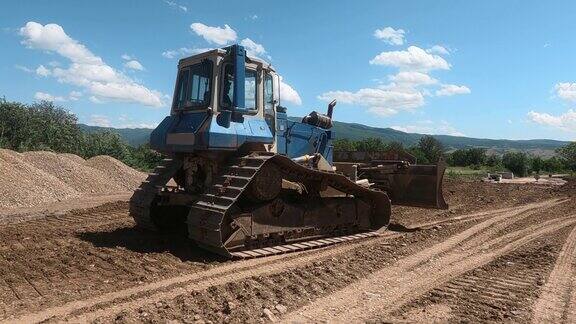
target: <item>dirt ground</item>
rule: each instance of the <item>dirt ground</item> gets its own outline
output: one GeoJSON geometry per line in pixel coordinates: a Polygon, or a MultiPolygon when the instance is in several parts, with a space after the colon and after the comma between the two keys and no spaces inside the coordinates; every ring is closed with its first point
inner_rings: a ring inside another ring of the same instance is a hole
{"type": "Polygon", "coordinates": [[[175,323],[256,322],[481,322],[489,321],[528,322],[576,322],[576,181],[571,180],[563,187],[532,184],[495,184],[480,182],[462,182],[450,180],[445,182],[444,192],[451,209],[443,211],[393,207],[393,225],[379,237],[312,250],[257,259],[234,261],[223,260],[195,247],[184,238],[137,231],[129,215],[126,201],[111,202],[95,207],[53,212],[43,217],[24,218],[5,215],[0,223],[0,322],[95,322],[100,323],[171,322],[175,323]]]}

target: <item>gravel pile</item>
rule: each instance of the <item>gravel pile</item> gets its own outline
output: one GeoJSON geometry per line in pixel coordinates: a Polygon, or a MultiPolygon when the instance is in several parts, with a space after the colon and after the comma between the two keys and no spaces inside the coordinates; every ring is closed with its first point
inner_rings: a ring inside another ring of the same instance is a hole
{"type": "Polygon", "coordinates": [[[25,160],[39,169],[59,179],[73,189],[84,194],[103,194],[124,191],[125,188],[102,172],[78,163],[67,157],[52,152],[38,151],[36,152],[26,152],[22,154],[25,160]]]}
{"type": "Polygon", "coordinates": [[[0,208],[25,207],[29,207],[62,200],[79,197],[81,194],[57,178],[26,162],[20,153],[2,149],[0,152],[0,208]]]}
{"type": "Polygon", "coordinates": [[[108,156],[96,157],[87,161],[77,155],[69,154],[59,154],[41,151],[20,153],[0,148],[0,208],[8,208],[31,207],[78,197],[114,194],[132,191],[146,178],[146,174],[136,171],[117,160],[108,156]]]}
{"type": "Polygon", "coordinates": [[[84,158],[81,157],[77,155],[69,153],[62,153],[58,155],[68,158],[79,164],[83,164],[85,162],[84,158]]]}
{"type": "Polygon", "coordinates": [[[91,168],[96,169],[106,174],[110,178],[114,179],[126,190],[132,191],[140,185],[147,175],[132,168],[117,159],[104,155],[99,155],[91,158],[85,161],[85,165],[91,168]]]}

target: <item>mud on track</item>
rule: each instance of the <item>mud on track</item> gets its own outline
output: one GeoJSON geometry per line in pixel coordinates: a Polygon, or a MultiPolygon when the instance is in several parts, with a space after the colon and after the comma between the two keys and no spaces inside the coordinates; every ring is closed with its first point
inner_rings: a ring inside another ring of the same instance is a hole
{"type": "MultiPolygon", "coordinates": [[[[288,320],[343,319],[341,310],[347,308],[352,319],[381,320],[402,319],[401,314],[410,313],[409,320],[419,320],[414,311],[425,306],[451,320],[460,315],[458,305],[465,305],[466,299],[457,299],[450,305],[434,303],[432,294],[462,278],[489,286],[492,282],[488,274],[507,262],[529,269],[536,266],[532,258],[547,261],[533,273],[541,273],[528,282],[528,296],[535,300],[553,267],[564,240],[576,221],[574,202],[563,200],[548,187],[522,193],[512,186],[504,189],[509,200],[494,200],[494,208],[482,210],[475,199],[456,196],[487,189],[481,184],[469,184],[469,190],[454,191],[452,199],[461,203],[453,212],[441,213],[429,211],[417,215],[406,212],[404,221],[379,238],[293,254],[235,262],[219,260],[191,246],[185,239],[140,232],[134,229],[123,203],[15,224],[0,225],[0,321],[93,321],[100,322],[163,321],[174,319],[181,321],[268,321],[270,316],[288,320]],[[403,226],[411,227],[422,224],[422,229],[413,231],[403,226]],[[344,296],[352,305],[344,303],[337,296],[344,296]],[[263,307],[271,311],[264,318],[263,307]]],[[[524,321],[533,317],[529,309],[518,315],[509,309],[510,318],[524,321]]],[[[456,295],[467,289],[459,280],[461,288],[456,295]]],[[[495,199],[500,195],[491,193],[495,199]]]]}

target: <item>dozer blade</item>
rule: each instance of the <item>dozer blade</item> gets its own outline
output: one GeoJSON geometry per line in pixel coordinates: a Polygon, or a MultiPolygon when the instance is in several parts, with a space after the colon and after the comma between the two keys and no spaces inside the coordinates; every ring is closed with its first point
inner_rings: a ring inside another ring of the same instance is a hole
{"type": "Polygon", "coordinates": [[[378,169],[362,170],[363,176],[373,183],[375,187],[387,192],[393,205],[409,206],[425,208],[448,209],[448,206],[444,198],[442,188],[443,178],[446,167],[445,162],[440,161],[435,165],[409,165],[407,168],[399,170],[393,173],[379,172],[378,169]]]}

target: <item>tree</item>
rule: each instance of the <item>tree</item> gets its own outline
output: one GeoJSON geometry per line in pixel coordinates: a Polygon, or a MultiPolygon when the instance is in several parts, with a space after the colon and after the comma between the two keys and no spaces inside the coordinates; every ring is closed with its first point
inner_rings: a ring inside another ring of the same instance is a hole
{"type": "Polygon", "coordinates": [[[333,142],[334,151],[355,151],[356,149],[356,144],[355,142],[348,139],[338,139],[333,142]]]}
{"type": "Polygon", "coordinates": [[[560,156],[560,157],[564,159],[564,162],[567,168],[573,171],[576,171],[576,142],[572,142],[572,143],[558,149],[557,148],[557,152],[560,156]]]}
{"type": "Polygon", "coordinates": [[[128,161],[129,165],[140,170],[150,171],[160,164],[163,158],[161,154],[155,151],[150,148],[149,144],[144,144],[135,149],[131,148],[130,158],[128,161]]]}
{"type": "Polygon", "coordinates": [[[565,162],[562,158],[555,156],[550,158],[543,161],[543,163],[542,170],[550,173],[561,172],[565,170],[565,162]]]}
{"type": "Polygon", "coordinates": [[[0,148],[22,151],[37,150],[45,150],[63,153],[73,153],[88,158],[98,155],[108,155],[116,158],[133,167],[143,170],[149,170],[159,163],[162,157],[147,146],[133,148],[123,141],[117,133],[105,132],[86,134],[82,132],[77,123],[77,117],[62,107],[56,106],[51,102],[43,101],[29,105],[16,102],[8,102],[0,97],[0,148]]]}
{"type": "Polygon", "coordinates": [[[521,152],[508,152],[503,155],[502,161],[505,168],[512,172],[517,176],[523,177],[527,175],[528,171],[528,167],[529,161],[528,157],[525,153],[521,152]]]}
{"type": "Polygon", "coordinates": [[[416,158],[418,164],[429,164],[431,163],[423,152],[416,146],[415,146],[408,149],[407,152],[412,155],[416,158]]]}
{"type": "Polygon", "coordinates": [[[470,148],[466,150],[467,161],[468,165],[481,165],[485,164],[486,158],[486,149],[482,148],[470,148]]]}
{"type": "Polygon", "coordinates": [[[428,161],[434,163],[440,159],[443,155],[444,150],[443,146],[440,141],[431,136],[427,135],[419,139],[418,147],[424,155],[428,161]]]}
{"type": "Polygon", "coordinates": [[[487,155],[485,162],[486,165],[490,167],[495,167],[501,164],[502,162],[501,158],[497,155],[496,154],[492,154],[488,156],[487,155]]]}
{"type": "Polygon", "coordinates": [[[530,159],[530,168],[533,172],[540,173],[543,169],[544,165],[544,161],[541,157],[537,156],[534,157],[530,159]]]}
{"type": "Polygon", "coordinates": [[[397,141],[394,141],[386,143],[385,147],[385,151],[404,152],[405,150],[405,149],[402,143],[397,141]]]}
{"type": "Polygon", "coordinates": [[[455,151],[451,153],[448,159],[449,164],[453,166],[465,166],[476,165],[476,166],[485,164],[486,158],[486,150],[482,148],[470,148],[466,149],[460,149],[455,151]]]}
{"type": "Polygon", "coordinates": [[[130,159],[130,151],[127,144],[122,140],[118,134],[108,131],[92,133],[86,135],[85,144],[83,155],[87,157],[91,157],[99,155],[107,155],[123,161],[126,161],[130,159]]]}
{"type": "Polygon", "coordinates": [[[356,150],[358,151],[375,152],[380,151],[384,151],[386,150],[386,146],[382,140],[383,139],[377,138],[367,138],[356,142],[356,150]]]}
{"type": "Polygon", "coordinates": [[[461,149],[458,149],[448,155],[447,159],[447,163],[451,166],[467,166],[467,158],[466,151],[461,149]]]}

